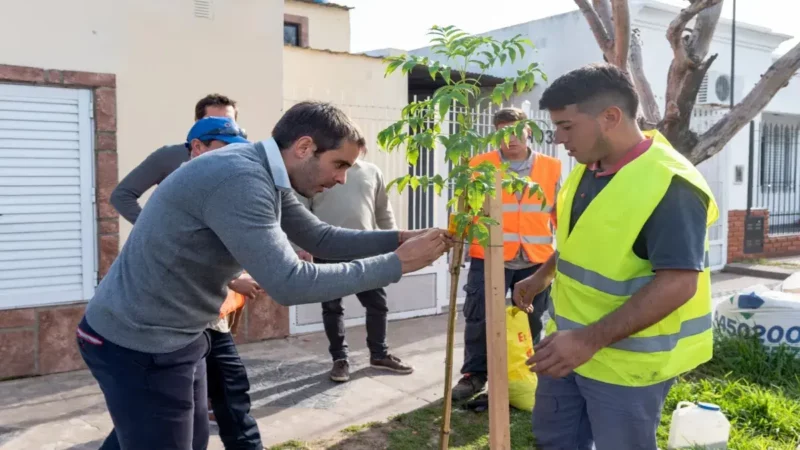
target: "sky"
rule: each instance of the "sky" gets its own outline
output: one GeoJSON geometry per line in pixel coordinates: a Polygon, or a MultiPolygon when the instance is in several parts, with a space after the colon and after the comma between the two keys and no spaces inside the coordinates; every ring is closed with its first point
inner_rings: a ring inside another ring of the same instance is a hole
{"type": "MultiPolygon", "coordinates": [[[[431,25],[454,25],[471,33],[478,33],[529,21],[577,9],[573,0],[492,0],[488,1],[466,0],[331,0],[336,3],[354,7],[351,11],[351,51],[358,52],[389,47],[408,50],[428,45],[426,34],[431,25]]],[[[797,25],[797,0],[737,0],[737,20],[771,28],[775,31],[800,37],[800,29],[797,25]]],[[[728,18],[732,16],[733,0],[724,0],[722,16],[728,18]]],[[[779,47],[779,51],[785,52],[797,42],[797,38],[779,47]]],[[[689,5],[688,0],[662,0],[680,6],[689,5]]]]}

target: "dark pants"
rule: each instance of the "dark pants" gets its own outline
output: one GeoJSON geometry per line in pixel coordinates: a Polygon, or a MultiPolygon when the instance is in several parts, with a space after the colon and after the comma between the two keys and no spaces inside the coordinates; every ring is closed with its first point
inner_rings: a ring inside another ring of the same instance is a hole
{"type": "MultiPolygon", "coordinates": [[[[384,359],[388,353],[388,346],[386,341],[387,333],[387,317],[388,311],[386,291],[382,288],[355,294],[366,310],[366,321],[367,343],[372,359],[384,359]]],[[[348,358],[348,347],[345,338],[344,309],[342,305],[342,299],[335,299],[330,301],[322,303],[323,321],[326,334],[329,341],[329,351],[334,361],[348,358]]],[[[329,263],[332,261],[316,260],[315,263],[329,263]]]]}
{"type": "MultiPolygon", "coordinates": [[[[472,258],[469,269],[467,282],[464,288],[467,294],[463,312],[466,322],[464,332],[464,362],[461,370],[461,374],[487,374],[487,364],[485,290],[484,260],[472,258]]],[[[528,315],[529,324],[534,343],[538,343],[539,337],[543,329],[542,316],[547,309],[550,291],[549,286],[546,290],[536,296],[533,302],[534,312],[528,315]]],[[[512,290],[515,284],[534,273],[540,267],[538,265],[529,268],[517,270],[505,269],[505,283],[506,291],[512,290]]]]}
{"type": "Polygon", "coordinates": [[[605,450],[629,449],[634,450],[657,450],[656,436],[664,401],[675,380],[671,379],[654,385],[643,387],[631,387],[614,385],[594,380],[573,373],[563,378],[554,378],[539,374],[535,406],[532,417],[532,428],[536,441],[536,448],[546,449],[605,450]]]}
{"type": "Polygon", "coordinates": [[[77,340],[82,357],[101,388],[115,428],[100,449],[121,448],[128,450],[202,450],[207,448],[209,439],[205,358],[210,348],[209,338],[205,333],[184,348],[165,354],[154,354],[139,352],[115,345],[96,333],[83,318],[79,326],[77,340]]]}
{"type": "Polygon", "coordinates": [[[209,329],[207,332],[210,338],[211,350],[206,360],[208,381],[208,395],[219,429],[219,435],[226,450],[259,450],[263,448],[256,420],[250,414],[251,403],[249,393],[250,386],[245,367],[241,360],[235,345],[232,334],[214,331],[209,329]]]}
{"type": "MultiPolygon", "coordinates": [[[[259,450],[263,448],[256,420],[250,414],[249,382],[245,368],[239,356],[231,333],[223,333],[208,329],[210,350],[206,360],[208,395],[219,429],[219,434],[226,450],[259,450]]],[[[100,450],[117,450],[121,448],[115,430],[113,428],[100,450]]]]}

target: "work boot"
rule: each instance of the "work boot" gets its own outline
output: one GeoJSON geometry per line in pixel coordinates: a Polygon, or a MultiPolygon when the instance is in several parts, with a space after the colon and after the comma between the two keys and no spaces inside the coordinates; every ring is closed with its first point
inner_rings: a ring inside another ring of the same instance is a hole
{"type": "Polygon", "coordinates": [[[463,376],[452,390],[451,397],[453,401],[461,401],[469,399],[479,393],[484,389],[487,379],[485,374],[472,374],[468,373],[463,376]]]}
{"type": "Polygon", "coordinates": [[[344,359],[334,361],[333,367],[330,373],[330,379],[337,382],[344,382],[348,381],[350,377],[349,368],[349,361],[344,359]]]}
{"type": "Polygon", "coordinates": [[[370,359],[370,366],[375,369],[386,370],[401,374],[411,374],[415,369],[411,366],[404,363],[398,358],[392,355],[388,355],[384,358],[380,359],[370,359]]]}

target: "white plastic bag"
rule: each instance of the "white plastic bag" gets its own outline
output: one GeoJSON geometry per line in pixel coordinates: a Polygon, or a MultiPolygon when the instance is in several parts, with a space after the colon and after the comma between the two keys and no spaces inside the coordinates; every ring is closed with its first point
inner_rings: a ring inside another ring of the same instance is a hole
{"type": "Polygon", "coordinates": [[[721,332],[730,335],[751,336],[756,335],[766,347],[776,347],[783,344],[796,348],[800,350],[800,294],[772,290],[762,285],[756,285],[716,304],[714,320],[721,332]]]}

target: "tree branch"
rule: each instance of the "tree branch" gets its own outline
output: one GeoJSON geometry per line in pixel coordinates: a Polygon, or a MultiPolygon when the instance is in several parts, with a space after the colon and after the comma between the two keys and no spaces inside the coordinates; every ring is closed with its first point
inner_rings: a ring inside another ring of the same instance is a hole
{"type": "Polygon", "coordinates": [[[658,105],[649,82],[645,75],[643,66],[641,40],[638,29],[634,29],[631,38],[629,61],[630,65],[630,73],[638,92],[640,99],[641,112],[644,119],[643,128],[648,129],[652,129],[660,122],[661,118],[658,105]]]}
{"type": "Polygon", "coordinates": [[[712,39],[722,11],[722,2],[709,7],[698,14],[689,42],[688,47],[689,57],[695,61],[702,61],[708,53],[712,39]]]}
{"type": "Polygon", "coordinates": [[[698,141],[698,135],[690,129],[690,122],[692,113],[701,84],[708,70],[718,56],[714,54],[694,69],[688,70],[682,83],[683,87],[679,92],[677,100],[670,105],[671,109],[667,113],[672,120],[666,120],[659,124],[659,130],[675,148],[688,157],[698,141]]]}
{"type": "Polygon", "coordinates": [[[595,10],[597,13],[606,31],[609,36],[614,36],[614,27],[612,19],[612,10],[611,5],[609,0],[593,0],[592,2],[595,10]]]}
{"type": "MultiPolygon", "coordinates": [[[[676,122],[682,120],[674,113],[685,114],[687,111],[681,110],[678,100],[682,89],[684,89],[684,82],[687,78],[687,71],[694,70],[702,63],[704,55],[697,57],[697,53],[690,55],[690,50],[687,41],[683,36],[687,24],[697,15],[707,9],[721,4],[722,0],[690,0],[692,5],[683,9],[669,25],[666,36],[673,51],[673,58],[668,73],[665,100],[667,108],[664,119],[669,122],[676,122]]],[[[697,22],[693,35],[702,36],[707,36],[710,31],[699,27],[716,27],[716,21],[712,13],[697,22]]],[[[708,40],[712,36],[715,29],[711,28],[708,40]]],[[[701,47],[705,45],[707,50],[707,44],[698,41],[701,47]]]]}
{"type": "Polygon", "coordinates": [[[800,68],[800,42],[770,66],[770,67],[751,91],[727,114],[718,122],[700,136],[699,141],[688,157],[694,164],[698,164],[721,151],[725,144],[761,111],[800,68]]]}
{"type": "Polygon", "coordinates": [[[628,0],[612,0],[612,13],[614,25],[614,41],[613,41],[615,60],[612,60],[616,66],[625,71],[628,69],[628,62],[630,47],[631,32],[630,19],[628,0]]]}
{"type": "Polygon", "coordinates": [[[585,17],[594,35],[598,45],[603,53],[607,61],[611,62],[615,61],[614,52],[614,42],[609,33],[604,26],[600,17],[588,0],[575,0],[575,2],[585,17]]]}

